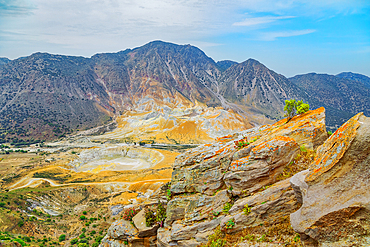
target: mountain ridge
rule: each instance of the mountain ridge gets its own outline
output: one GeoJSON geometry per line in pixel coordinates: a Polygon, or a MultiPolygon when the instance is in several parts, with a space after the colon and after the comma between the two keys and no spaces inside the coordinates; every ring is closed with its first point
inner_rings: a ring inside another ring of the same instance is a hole
{"type": "MultiPolygon", "coordinates": [[[[283,115],[284,100],[292,98],[302,99],[314,108],[324,105],[328,108],[328,126],[334,128],[342,123],[357,111],[367,110],[362,106],[352,102],[357,95],[362,103],[368,97],[366,89],[363,93],[357,92],[361,89],[351,81],[333,76],[330,80],[339,80],[355,88],[351,94],[339,90],[340,102],[350,101],[346,107],[340,105],[340,109],[333,103],[327,103],[315,96],[315,89],[304,87],[297,82],[297,77],[287,78],[273,71],[255,59],[249,59],[241,63],[227,60],[216,62],[197,47],[189,45],[181,45],[160,41],[153,41],[143,46],[114,53],[98,53],[89,58],[73,56],[56,55],[40,52],[8,62],[0,67],[0,113],[5,117],[1,120],[0,141],[16,142],[20,140],[43,139],[50,140],[74,132],[78,129],[86,129],[98,126],[108,122],[113,118],[131,111],[158,114],[163,111],[169,120],[174,113],[177,117],[203,111],[210,107],[223,109],[244,117],[246,126],[270,123],[270,119],[280,119],[283,115]]],[[[321,80],[329,85],[330,81],[321,80]]],[[[240,118],[235,115],[234,119],[240,118]]]]}
{"type": "Polygon", "coordinates": [[[342,72],[342,73],[335,75],[338,77],[352,80],[357,81],[363,83],[366,87],[370,88],[370,77],[358,73],[348,72],[342,72]]]}

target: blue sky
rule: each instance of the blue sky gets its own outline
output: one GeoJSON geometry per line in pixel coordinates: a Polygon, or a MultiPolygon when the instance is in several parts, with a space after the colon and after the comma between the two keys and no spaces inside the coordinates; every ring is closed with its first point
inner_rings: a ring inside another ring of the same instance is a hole
{"type": "Polygon", "coordinates": [[[40,51],[57,54],[78,55],[89,57],[96,53],[117,51],[140,46],[153,40],[162,40],[179,44],[191,44],[198,47],[216,61],[226,59],[241,62],[251,58],[258,60],[273,70],[288,77],[298,74],[313,72],[335,74],[345,71],[357,72],[370,76],[370,0],[212,0],[0,0],[0,57],[7,57],[13,59],[40,51]]]}

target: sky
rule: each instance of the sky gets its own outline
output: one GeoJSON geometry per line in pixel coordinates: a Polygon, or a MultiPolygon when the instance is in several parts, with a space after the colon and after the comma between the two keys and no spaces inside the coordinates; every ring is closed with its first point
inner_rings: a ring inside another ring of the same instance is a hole
{"type": "Polygon", "coordinates": [[[89,57],[97,53],[114,52],[141,46],[153,40],[161,40],[178,44],[190,44],[198,47],[216,61],[227,60],[242,62],[250,58],[254,58],[276,72],[288,77],[311,72],[333,74],[348,71],[364,74],[370,77],[370,0],[0,0],[0,56],[12,59],[29,55],[36,52],[46,52],[55,54],[74,55],[89,57]]]}

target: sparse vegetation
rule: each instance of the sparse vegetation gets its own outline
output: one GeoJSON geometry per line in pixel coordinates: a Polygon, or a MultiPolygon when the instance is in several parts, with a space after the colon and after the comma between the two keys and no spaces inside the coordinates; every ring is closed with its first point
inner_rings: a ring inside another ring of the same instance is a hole
{"type": "Polygon", "coordinates": [[[166,197],[168,201],[171,200],[172,196],[171,195],[171,190],[168,188],[167,190],[166,197]]]}
{"type": "Polygon", "coordinates": [[[220,227],[217,227],[215,230],[214,234],[209,235],[208,237],[208,241],[206,245],[203,246],[207,247],[222,247],[226,245],[226,240],[224,239],[224,235],[221,230],[220,227]]]}
{"type": "Polygon", "coordinates": [[[285,116],[287,117],[287,122],[289,122],[295,115],[304,113],[308,111],[309,109],[309,104],[305,103],[304,104],[302,100],[297,101],[294,99],[290,99],[292,100],[285,100],[285,102],[284,111],[286,112],[285,116]]]}
{"type": "Polygon", "coordinates": [[[245,206],[244,204],[243,212],[246,216],[250,214],[251,213],[251,209],[248,205],[247,203],[245,206]]]}
{"type": "Polygon", "coordinates": [[[234,142],[234,146],[236,149],[240,149],[249,145],[250,143],[248,141],[247,137],[243,137],[242,139],[235,141],[234,142]]]}
{"type": "Polygon", "coordinates": [[[156,209],[151,208],[149,207],[145,209],[145,213],[146,225],[148,227],[152,226],[155,224],[159,224],[161,228],[162,227],[166,218],[166,210],[164,206],[161,202],[158,202],[156,209]]]}
{"type": "Polygon", "coordinates": [[[122,216],[123,219],[130,221],[132,221],[132,218],[141,210],[137,209],[131,208],[126,210],[125,210],[122,216]]]}
{"type": "Polygon", "coordinates": [[[232,217],[226,224],[226,229],[232,229],[235,225],[234,219],[232,217]]]}
{"type": "Polygon", "coordinates": [[[223,213],[228,214],[230,209],[231,209],[232,205],[232,204],[228,202],[224,205],[223,209],[223,213]]]}

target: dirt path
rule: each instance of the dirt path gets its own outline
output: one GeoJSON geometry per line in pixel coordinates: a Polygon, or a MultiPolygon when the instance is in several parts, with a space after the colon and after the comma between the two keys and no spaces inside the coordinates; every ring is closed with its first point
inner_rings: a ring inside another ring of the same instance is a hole
{"type": "Polygon", "coordinates": [[[78,183],[74,183],[58,184],[51,180],[43,178],[33,178],[25,177],[13,185],[7,188],[10,190],[10,191],[28,187],[34,188],[38,186],[43,182],[47,182],[53,187],[75,186],[78,185],[124,185],[128,186],[136,183],[149,182],[166,182],[170,181],[170,178],[166,179],[157,179],[145,180],[133,182],[98,182],[78,183]],[[16,186],[26,181],[27,181],[27,183],[18,187],[16,186]]]}

